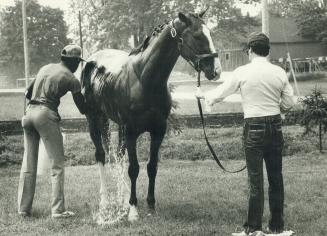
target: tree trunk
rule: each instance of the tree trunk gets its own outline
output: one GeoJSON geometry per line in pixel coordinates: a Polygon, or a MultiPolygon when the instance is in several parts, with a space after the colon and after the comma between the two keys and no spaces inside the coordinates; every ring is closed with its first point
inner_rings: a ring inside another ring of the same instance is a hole
{"type": "Polygon", "coordinates": [[[322,154],[322,122],[320,119],[319,124],[319,145],[320,151],[322,154]]]}
{"type": "Polygon", "coordinates": [[[133,43],[134,43],[133,47],[137,47],[139,45],[138,34],[137,33],[133,33],[133,43]]]}
{"type": "Polygon", "coordinates": [[[139,43],[143,42],[144,38],[145,38],[144,27],[143,23],[140,23],[139,27],[138,36],[139,43]]]}

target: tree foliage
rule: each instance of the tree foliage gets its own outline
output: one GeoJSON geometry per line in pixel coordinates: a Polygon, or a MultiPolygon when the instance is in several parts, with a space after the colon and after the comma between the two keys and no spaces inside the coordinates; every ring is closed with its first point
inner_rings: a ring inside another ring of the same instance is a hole
{"type": "MultiPolygon", "coordinates": [[[[69,41],[67,38],[67,26],[64,20],[63,13],[60,9],[55,9],[48,7],[40,6],[35,0],[31,0],[26,3],[27,29],[30,65],[30,71],[31,75],[35,74],[41,66],[50,62],[58,61],[60,57],[60,51],[69,41]]],[[[10,6],[6,8],[0,13],[1,17],[0,32],[0,52],[2,65],[1,66],[8,74],[15,78],[24,77],[24,54],[22,20],[22,5],[21,1],[16,1],[14,6],[10,6]]]]}
{"type": "MultiPolygon", "coordinates": [[[[81,11],[83,18],[83,41],[90,52],[105,48],[109,48],[128,49],[131,38],[134,45],[139,44],[147,34],[150,34],[154,27],[165,22],[165,21],[176,17],[178,12],[197,12],[208,7],[210,8],[206,14],[206,18],[210,23],[213,34],[214,42],[217,46],[228,47],[231,41],[238,42],[240,37],[244,37],[251,26],[256,25],[257,22],[251,17],[242,15],[240,10],[235,7],[235,0],[195,0],[191,1],[169,0],[72,0],[70,8],[71,15],[73,18],[73,26],[76,40],[78,39],[77,20],[78,11],[81,11]]],[[[250,1],[242,0],[245,3],[250,1]]],[[[252,0],[251,3],[257,0],[252,0]]]]}
{"type": "Polygon", "coordinates": [[[295,18],[299,28],[299,35],[307,38],[314,39],[318,40],[327,45],[327,0],[291,0],[287,1],[281,0],[273,0],[270,6],[271,12],[278,15],[294,17],[295,18]]]}

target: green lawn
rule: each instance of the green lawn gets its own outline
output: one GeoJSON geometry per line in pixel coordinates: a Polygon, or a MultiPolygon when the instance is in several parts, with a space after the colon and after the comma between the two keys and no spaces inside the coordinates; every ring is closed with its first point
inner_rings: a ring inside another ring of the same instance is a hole
{"type": "MultiPolygon", "coordinates": [[[[54,220],[49,217],[50,211],[50,184],[49,177],[38,177],[33,209],[33,217],[29,219],[22,219],[16,215],[16,199],[19,169],[15,168],[0,169],[0,235],[7,235],[229,235],[241,226],[246,215],[247,201],[247,184],[246,171],[238,174],[227,174],[222,172],[213,161],[183,161],[163,160],[159,164],[156,193],[158,215],[147,217],[147,208],[145,203],[147,184],[146,163],[142,161],[140,174],[138,180],[138,192],[140,221],[130,224],[126,219],[116,225],[105,228],[96,225],[92,219],[92,213],[98,203],[98,170],[96,166],[66,167],[66,203],[69,208],[77,213],[76,217],[71,219],[54,220]]],[[[312,154],[284,158],[285,204],[285,220],[286,228],[295,231],[296,235],[315,236],[327,235],[327,200],[327,192],[325,185],[327,179],[326,170],[327,160],[326,155],[312,154]]],[[[242,165],[244,161],[225,161],[226,165],[234,169],[242,165]]],[[[268,219],[268,207],[266,203],[264,218],[265,226],[268,219]]],[[[109,188],[113,188],[113,183],[109,183],[109,188]]]]}

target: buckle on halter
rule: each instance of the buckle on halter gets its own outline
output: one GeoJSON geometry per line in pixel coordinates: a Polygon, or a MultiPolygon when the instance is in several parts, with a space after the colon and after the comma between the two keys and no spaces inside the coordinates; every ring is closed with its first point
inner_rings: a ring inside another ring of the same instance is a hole
{"type": "Polygon", "coordinates": [[[176,37],[177,33],[175,28],[173,27],[172,26],[170,33],[171,31],[171,35],[174,39],[176,37]]]}

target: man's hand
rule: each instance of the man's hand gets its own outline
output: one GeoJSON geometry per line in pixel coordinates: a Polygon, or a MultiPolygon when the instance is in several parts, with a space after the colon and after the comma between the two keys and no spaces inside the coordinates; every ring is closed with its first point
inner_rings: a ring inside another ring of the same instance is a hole
{"type": "Polygon", "coordinates": [[[205,99],[204,94],[201,89],[200,87],[197,87],[195,94],[195,97],[198,99],[205,99]]]}

